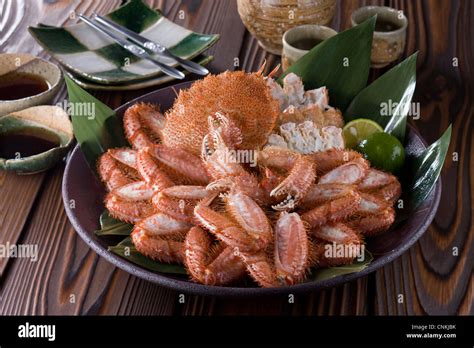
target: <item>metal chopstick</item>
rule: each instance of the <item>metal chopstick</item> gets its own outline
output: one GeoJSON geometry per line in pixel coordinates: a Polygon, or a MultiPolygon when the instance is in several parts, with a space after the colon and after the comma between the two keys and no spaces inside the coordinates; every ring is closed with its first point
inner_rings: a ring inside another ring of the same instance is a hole
{"type": "Polygon", "coordinates": [[[88,18],[82,15],[78,17],[88,25],[98,31],[107,36],[118,44],[125,49],[134,55],[140,58],[148,60],[152,62],[160,68],[162,72],[168,75],[178,79],[182,79],[185,77],[184,73],[180,71],[173,67],[168,66],[162,63],[151,56],[142,48],[123,39],[115,35],[98,23],[94,22],[88,18]]]}
{"type": "Polygon", "coordinates": [[[118,24],[106,18],[94,13],[94,19],[105,26],[118,32],[125,36],[130,40],[135,43],[157,54],[163,55],[168,57],[174,60],[180,65],[187,70],[194,73],[201,75],[206,75],[210,72],[206,68],[194,62],[184,59],[173,54],[165,47],[138,34],[133,31],[118,24]]]}

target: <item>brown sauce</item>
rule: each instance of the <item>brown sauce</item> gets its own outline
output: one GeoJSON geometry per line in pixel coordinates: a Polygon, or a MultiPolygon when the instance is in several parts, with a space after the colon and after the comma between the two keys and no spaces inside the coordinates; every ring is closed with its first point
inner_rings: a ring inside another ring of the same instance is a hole
{"type": "Polygon", "coordinates": [[[5,133],[0,135],[0,158],[9,159],[14,159],[23,158],[39,154],[59,146],[60,142],[59,137],[55,134],[46,130],[30,129],[25,128],[19,131],[5,133]]]}
{"type": "Polygon", "coordinates": [[[28,97],[39,94],[49,89],[49,84],[40,76],[29,73],[14,71],[0,76],[0,100],[15,100],[28,97]]]}
{"type": "Polygon", "coordinates": [[[293,47],[301,50],[310,50],[318,44],[322,42],[322,40],[319,40],[315,38],[302,38],[290,44],[293,46],[293,47]]]}

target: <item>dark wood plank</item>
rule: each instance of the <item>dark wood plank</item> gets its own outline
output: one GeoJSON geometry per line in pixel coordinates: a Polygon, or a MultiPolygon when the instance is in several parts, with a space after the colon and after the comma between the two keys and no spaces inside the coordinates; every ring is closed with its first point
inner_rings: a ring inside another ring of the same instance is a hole
{"type": "Polygon", "coordinates": [[[473,96],[473,72],[474,52],[471,36],[474,32],[472,19],[474,8],[472,2],[460,1],[391,1],[390,5],[404,10],[409,16],[407,55],[419,49],[417,89],[414,100],[421,104],[421,120],[411,120],[430,144],[452,123],[453,127],[452,141],[442,175],[443,189],[440,207],[433,223],[417,245],[399,259],[377,273],[377,291],[386,295],[378,298],[377,314],[474,314],[472,307],[474,300],[472,288],[474,262],[471,256],[474,250],[472,220],[472,199],[474,191],[470,184],[473,168],[472,141],[474,112],[471,101],[473,96]],[[453,60],[456,56],[459,60],[459,67],[453,66],[453,60]],[[453,255],[453,248],[459,248],[459,256],[453,255]],[[453,153],[457,153],[460,161],[453,161],[453,153]],[[397,303],[401,294],[404,298],[403,304],[397,303]]]}

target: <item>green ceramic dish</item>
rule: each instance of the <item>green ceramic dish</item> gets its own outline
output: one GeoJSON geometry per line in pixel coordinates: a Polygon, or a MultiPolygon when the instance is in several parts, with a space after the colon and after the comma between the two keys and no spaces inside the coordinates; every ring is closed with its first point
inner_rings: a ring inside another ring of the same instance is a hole
{"type": "Polygon", "coordinates": [[[0,158],[0,169],[15,171],[20,174],[30,174],[40,172],[50,168],[63,158],[64,158],[73,141],[73,129],[67,113],[61,108],[57,106],[36,106],[0,117],[0,137],[10,135],[33,136],[53,142],[58,145],[43,152],[30,156],[22,157],[20,149],[13,158],[0,158]]]}
{"type": "MultiPolygon", "coordinates": [[[[108,38],[83,23],[73,25],[61,28],[48,26],[40,24],[36,27],[29,27],[29,31],[42,47],[63,65],[80,77],[101,84],[117,84],[147,79],[162,74],[158,67],[152,63],[134,56],[108,38]]],[[[195,33],[166,19],[158,10],[151,9],[140,0],[133,0],[107,15],[111,20],[169,48],[172,53],[186,59],[191,59],[210,47],[219,39],[219,35],[209,35],[195,33]]],[[[166,64],[176,66],[176,63],[168,58],[159,58],[166,64]]]]}
{"type": "Polygon", "coordinates": [[[23,98],[14,100],[1,100],[3,96],[0,96],[0,116],[8,114],[12,112],[28,108],[33,106],[49,104],[53,101],[62,85],[62,76],[61,71],[57,65],[27,53],[4,53],[0,55],[0,76],[13,73],[26,73],[35,75],[40,77],[46,81],[49,87],[46,91],[38,94],[23,98]]]}
{"type": "MultiPolygon", "coordinates": [[[[98,84],[90,81],[72,73],[71,71],[65,70],[64,73],[66,75],[84,89],[93,90],[120,91],[141,89],[154,86],[160,85],[168,82],[174,80],[174,78],[167,75],[162,75],[142,81],[138,81],[130,83],[113,85],[113,84],[106,85],[102,84],[98,84]]],[[[203,66],[213,60],[213,56],[199,55],[192,60],[203,66]]],[[[186,76],[188,72],[182,69],[180,69],[186,76]]]]}

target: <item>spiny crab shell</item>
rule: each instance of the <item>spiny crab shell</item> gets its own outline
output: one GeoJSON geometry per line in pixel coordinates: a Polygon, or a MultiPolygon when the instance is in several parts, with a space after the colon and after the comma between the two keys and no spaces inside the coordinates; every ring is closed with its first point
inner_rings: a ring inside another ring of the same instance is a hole
{"type": "Polygon", "coordinates": [[[208,76],[202,80],[195,82],[188,90],[181,90],[173,106],[166,114],[166,124],[162,132],[163,136],[162,140],[165,145],[172,147],[179,147],[195,154],[200,154],[202,140],[208,131],[208,116],[222,111],[242,130],[243,140],[240,147],[244,149],[252,149],[259,148],[265,144],[276,123],[279,116],[279,103],[272,98],[271,91],[261,73],[248,73],[241,71],[228,71],[220,74],[208,76]]]}

